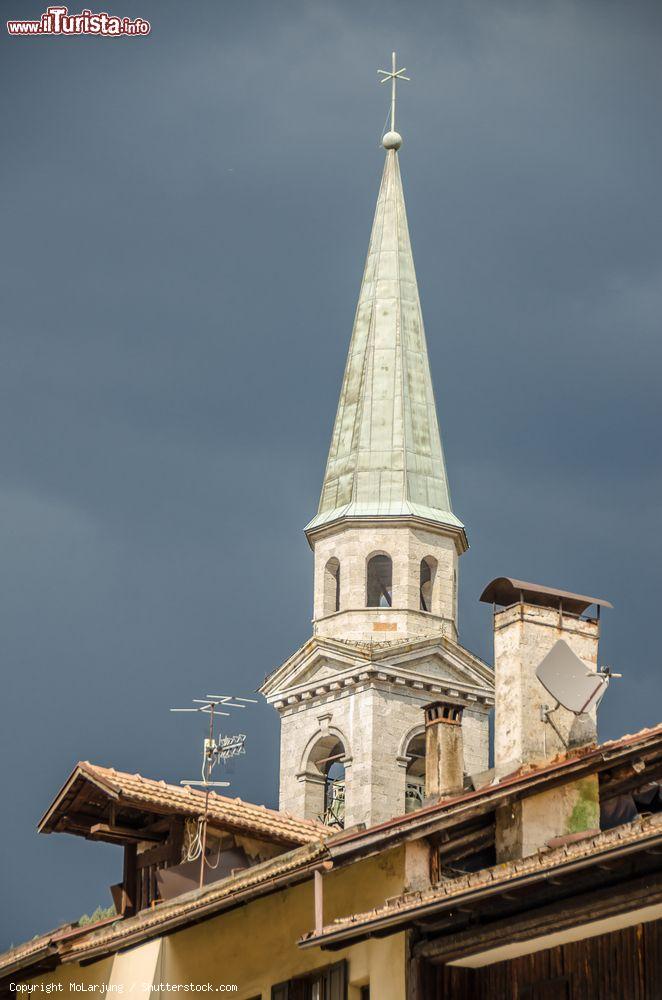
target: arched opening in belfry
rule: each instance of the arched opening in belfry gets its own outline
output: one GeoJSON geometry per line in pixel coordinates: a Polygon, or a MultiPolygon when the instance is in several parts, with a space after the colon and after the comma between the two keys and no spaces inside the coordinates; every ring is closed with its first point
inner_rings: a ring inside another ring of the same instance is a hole
{"type": "Polygon", "coordinates": [[[392,561],[388,555],[379,554],[370,558],[367,565],[366,607],[392,607],[392,561]]]}
{"type": "Polygon", "coordinates": [[[422,807],[425,795],[425,732],[412,737],[406,749],[407,762],[405,800],[405,813],[411,812],[422,807]]]}
{"type": "Polygon", "coordinates": [[[325,794],[323,822],[328,825],[344,826],[345,806],[345,767],[340,758],[344,756],[344,750],[341,744],[337,744],[337,759],[329,763],[325,771],[325,794]]]}
{"type": "Polygon", "coordinates": [[[335,557],[331,557],[326,564],[324,574],[324,615],[331,614],[340,610],[340,565],[339,560],[335,557]]]}
{"type": "Polygon", "coordinates": [[[346,783],[345,770],[346,750],[341,740],[331,733],[317,741],[309,756],[309,770],[320,774],[319,786],[321,791],[317,816],[325,825],[343,827],[345,814],[345,795],[346,783]]]}
{"type": "Polygon", "coordinates": [[[428,612],[432,612],[432,602],[433,588],[437,565],[437,560],[430,556],[421,559],[420,568],[420,610],[428,612]]]}

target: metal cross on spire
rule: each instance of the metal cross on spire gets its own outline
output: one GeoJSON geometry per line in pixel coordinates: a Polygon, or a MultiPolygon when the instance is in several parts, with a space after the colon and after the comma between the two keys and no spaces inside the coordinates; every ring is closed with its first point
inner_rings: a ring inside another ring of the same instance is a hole
{"type": "Polygon", "coordinates": [[[407,68],[396,69],[397,64],[396,59],[396,53],[392,52],[392,67],[391,71],[378,70],[378,74],[382,76],[381,84],[391,80],[391,110],[390,131],[395,133],[395,118],[396,92],[397,80],[409,81],[411,79],[403,75],[407,68]]]}

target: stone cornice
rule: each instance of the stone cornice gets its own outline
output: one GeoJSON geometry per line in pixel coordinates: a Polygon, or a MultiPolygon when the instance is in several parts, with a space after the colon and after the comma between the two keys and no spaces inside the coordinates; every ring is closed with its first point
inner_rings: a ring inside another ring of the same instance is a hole
{"type": "Polygon", "coordinates": [[[338,696],[343,692],[353,690],[367,685],[388,690],[400,689],[424,701],[443,696],[470,707],[488,709],[494,705],[493,692],[485,686],[480,686],[449,678],[440,678],[430,675],[385,665],[358,665],[327,678],[312,678],[310,682],[279,691],[267,696],[267,700],[281,713],[299,704],[304,703],[311,706],[317,703],[325,703],[329,696],[338,696]]]}
{"type": "Polygon", "coordinates": [[[314,550],[314,544],[317,539],[322,538],[344,529],[358,527],[402,527],[416,529],[422,526],[431,531],[454,540],[458,554],[461,555],[469,549],[469,545],[465,527],[445,524],[438,521],[415,515],[376,515],[348,516],[342,515],[332,521],[322,524],[318,527],[304,529],[310,548],[314,550]]]}
{"type": "Polygon", "coordinates": [[[310,667],[325,654],[337,664],[336,674],[338,678],[371,668],[375,664],[384,669],[418,679],[425,683],[436,683],[435,677],[417,672],[409,666],[404,668],[396,661],[401,658],[412,661],[418,654],[438,651],[440,658],[446,659],[459,671],[467,671],[474,680],[467,678],[463,685],[473,692],[481,691],[491,696],[493,692],[493,675],[491,669],[482,661],[459,644],[441,635],[437,635],[375,642],[366,642],[358,640],[340,640],[327,637],[313,636],[283,664],[267,677],[259,690],[271,703],[302,690],[308,690],[323,682],[312,677],[309,683],[296,684],[296,676],[310,667]]]}

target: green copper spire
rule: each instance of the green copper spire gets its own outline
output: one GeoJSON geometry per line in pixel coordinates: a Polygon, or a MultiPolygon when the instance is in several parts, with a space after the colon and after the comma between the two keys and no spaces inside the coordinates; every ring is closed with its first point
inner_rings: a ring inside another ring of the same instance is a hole
{"type": "Polygon", "coordinates": [[[386,158],[324,480],[318,512],[306,528],[308,532],[343,517],[415,516],[460,530],[463,524],[453,515],[432,386],[426,342],[410,241],[397,150],[403,140],[392,128],[384,137],[386,158]]]}

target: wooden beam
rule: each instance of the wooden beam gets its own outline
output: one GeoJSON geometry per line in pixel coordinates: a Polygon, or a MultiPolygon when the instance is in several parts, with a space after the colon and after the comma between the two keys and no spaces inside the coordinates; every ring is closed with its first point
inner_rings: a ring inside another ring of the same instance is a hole
{"type": "Polygon", "coordinates": [[[169,865],[174,865],[179,864],[182,858],[182,851],[185,829],[185,822],[184,817],[176,816],[172,818],[167,842],[170,849],[169,865]]]}
{"type": "Polygon", "coordinates": [[[456,860],[460,860],[494,844],[495,840],[495,824],[491,823],[484,827],[473,831],[464,836],[449,840],[440,844],[438,849],[442,866],[456,860]]]}
{"type": "Polygon", "coordinates": [[[424,1000],[424,995],[422,991],[422,960],[415,958],[409,958],[406,964],[406,992],[407,1000],[424,1000]]]}
{"type": "Polygon", "coordinates": [[[122,826],[115,826],[108,823],[96,823],[91,826],[89,832],[90,836],[100,839],[111,838],[116,841],[123,842],[129,841],[137,843],[143,841],[162,842],[164,838],[161,835],[130,827],[122,826]]]}
{"type": "Polygon", "coordinates": [[[137,868],[140,869],[144,867],[148,867],[155,864],[166,863],[171,863],[171,847],[167,844],[159,844],[137,855],[137,868]]]}
{"type": "Polygon", "coordinates": [[[488,830],[495,832],[495,822],[493,818],[487,817],[482,817],[479,821],[472,824],[463,824],[455,829],[446,829],[430,836],[430,840],[440,848],[462,841],[469,841],[472,837],[479,836],[488,830]]]}
{"type": "Polygon", "coordinates": [[[133,915],[136,910],[137,876],[137,849],[136,844],[127,844],[124,849],[123,892],[122,915],[127,917],[133,915]]]}
{"type": "Polygon", "coordinates": [[[89,834],[90,828],[93,823],[98,821],[98,817],[87,817],[80,815],[74,818],[67,814],[61,817],[54,826],[55,832],[68,832],[85,836],[89,834]]]}
{"type": "Polygon", "coordinates": [[[425,932],[428,936],[432,933],[449,931],[458,929],[458,927],[464,928],[468,922],[466,919],[462,920],[458,920],[455,914],[438,920],[426,918],[424,923],[418,924],[418,929],[425,932]]]}
{"type": "Polygon", "coordinates": [[[645,770],[635,770],[631,767],[620,769],[621,773],[617,776],[608,778],[601,776],[600,785],[600,799],[608,799],[620,795],[635,791],[643,786],[652,782],[662,780],[662,764],[659,760],[647,761],[645,770]]]}
{"type": "Polygon", "coordinates": [[[140,834],[140,839],[147,840],[164,840],[168,825],[161,820],[156,823],[152,823],[142,829],[138,828],[119,825],[111,822],[105,822],[101,815],[81,812],[67,812],[60,817],[55,825],[54,829],[61,832],[69,832],[86,836],[92,834],[97,835],[101,833],[117,831],[133,835],[140,834]],[[159,829],[163,832],[158,836],[159,829]]]}

